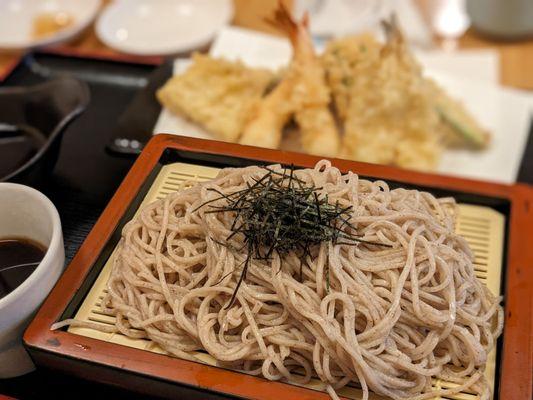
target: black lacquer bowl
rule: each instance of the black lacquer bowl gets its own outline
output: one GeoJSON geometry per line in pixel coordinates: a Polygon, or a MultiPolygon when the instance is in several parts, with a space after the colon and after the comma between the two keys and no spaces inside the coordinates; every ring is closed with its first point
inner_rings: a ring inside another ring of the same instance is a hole
{"type": "Polygon", "coordinates": [[[64,76],[41,84],[24,87],[10,87],[0,88],[0,181],[10,181],[26,183],[31,185],[37,183],[52,171],[58,157],[62,136],[67,126],[84,111],[88,104],[90,96],[88,86],[84,83],[72,78],[64,76]]]}

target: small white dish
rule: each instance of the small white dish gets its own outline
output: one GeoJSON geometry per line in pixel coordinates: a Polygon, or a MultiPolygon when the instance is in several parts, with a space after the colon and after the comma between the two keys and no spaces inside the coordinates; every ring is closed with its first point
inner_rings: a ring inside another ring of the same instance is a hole
{"type": "Polygon", "coordinates": [[[0,51],[11,51],[22,50],[55,44],[72,39],[88,27],[96,16],[100,7],[100,0],[1,0],[0,5],[0,51]],[[37,18],[45,14],[57,14],[62,13],[72,18],[72,23],[64,28],[47,36],[36,38],[32,36],[33,25],[37,18]]]}
{"type": "Polygon", "coordinates": [[[202,47],[210,42],[221,28],[229,23],[233,16],[233,1],[227,0],[115,0],[103,11],[96,24],[96,32],[100,40],[113,49],[126,53],[147,56],[178,54],[202,47]]]}
{"type": "Polygon", "coordinates": [[[38,191],[27,186],[10,183],[0,183],[0,238],[9,238],[18,237],[27,238],[44,245],[47,249],[43,259],[27,279],[10,293],[0,299],[0,378],[8,378],[22,375],[31,371],[35,368],[33,363],[22,344],[22,335],[31,319],[54,285],[63,271],[65,259],[61,223],[57,210],[49,199],[38,191]]]}

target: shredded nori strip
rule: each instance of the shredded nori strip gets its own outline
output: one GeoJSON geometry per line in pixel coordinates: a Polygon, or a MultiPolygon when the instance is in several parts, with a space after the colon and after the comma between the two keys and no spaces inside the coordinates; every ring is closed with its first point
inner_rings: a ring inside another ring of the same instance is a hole
{"type": "MultiPolygon", "coordinates": [[[[225,194],[213,188],[208,189],[221,195],[204,203],[194,211],[208,205],[210,209],[205,213],[234,213],[234,219],[230,229],[232,233],[225,239],[228,243],[235,235],[242,235],[244,242],[243,249],[247,248],[247,254],[240,277],[227,308],[231,307],[241,284],[245,277],[251,260],[270,260],[275,251],[281,257],[291,251],[300,252],[300,280],[303,276],[302,269],[305,258],[311,255],[311,247],[324,242],[330,242],[334,244],[355,245],[362,243],[389,247],[385,244],[365,241],[358,236],[347,232],[347,228],[355,229],[350,223],[352,207],[341,207],[338,202],[330,204],[328,196],[319,194],[320,188],[307,184],[296,177],[292,166],[281,173],[264,166],[265,174],[260,179],[256,179],[244,189],[229,194],[225,194]],[[219,200],[226,200],[224,205],[212,205],[219,200]]],[[[229,246],[228,244],[217,242],[222,245],[229,246]]],[[[329,287],[329,275],[327,281],[329,287]]]]}

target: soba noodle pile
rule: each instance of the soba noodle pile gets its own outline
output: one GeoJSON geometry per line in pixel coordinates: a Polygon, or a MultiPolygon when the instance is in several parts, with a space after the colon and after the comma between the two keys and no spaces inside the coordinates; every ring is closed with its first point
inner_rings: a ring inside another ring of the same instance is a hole
{"type": "MultiPolygon", "coordinates": [[[[498,300],[474,275],[472,252],[463,238],[454,233],[454,199],[437,199],[428,193],[402,189],[391,190],[385,182],[364,180],[352,173],[343,175],[326,161],[321,161],[312,169],[299,170],[294,173],[302,181],[317,188],[318,194],[351,209],[351,228],[365,240],[390,245],[382,246],[365,243],[353,245],[324,242],[315,246],[303,261],[302,277],[300,273],[301,257],[295,252],[281,255],[274,252],[270,261],[252,259],[246,276],[231,307],[226,307],[233,293],[247,254],[241,250],[243,238],[238,235],[227,241],[235,215],[231,213],[208,213],[210,207],[203,204],[219,197],[245,188],[266,173],[264,168],[223,169],[216,179],[170,195],[145,207],[125,228],[108,286],[108,296],[104,302],[108,311],[116,315],[116,330],[132,338],[147,337],[175,356],[191,360],[194,351],[207,351],[222,366],[240,370],[272,380],[284,380],[305,383],[314,376],[326,383],[331,397],[336,397],[335,390],[358,381],[367,399],[369,390],[396,399],[422,399],[451,394],[466,389],[489,399],[490,389],[483,375],[487,357],[502,329],[502,311],[498,300]],[[432,391],[431,380],[435,377],[458,383],[457,389],[432,391]]],[[[282,171],[281,166],[272,166],[273,170],[282,171]]],[[[224,203],[222,198],[210,204],[224,203]]]]}

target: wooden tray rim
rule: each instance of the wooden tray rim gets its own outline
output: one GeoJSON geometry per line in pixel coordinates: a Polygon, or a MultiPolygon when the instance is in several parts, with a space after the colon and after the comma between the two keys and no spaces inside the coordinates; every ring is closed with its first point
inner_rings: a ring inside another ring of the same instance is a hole
{"type": "Polygon", "coordinates": [[[66,45],[55,46],[29,50],[25,52],[18,52],[13,54],[13,58],[4,68],[0,70],[0,84],[10,76],[11,74],[28,55],[33,54],[39,54],[60,56],[65,58],[82,59],[110,62],[145,65],[148,66],[158,66],[164,63],[164,57],[148,56],[140,56],[109,52],[104,50],[96,49],[80,49],[66,45]]]}
{"type": "MultiPolygon", "coordinates": [[[[321,158],[302,154],[171,135],[158,135],[151,139],[133,166],[72,261],[44,303],[25,333],[23,340],[29,351],[46,352],[104,366],[126,370],[133,373],[236,396],[258,399],[328,399],[326,394],[280,382],[272,382],[245,374],[109,343],[61,331],[50,331],[48,327],[58,319],[83,281],[143,183],[156,165],[167,148],[207,154],[212,154],[283,163],[307,167],[314,165],[321,158]]],[[[500,374],[499,391],[501,398],[507,398],[528,400],[532,398],[533,368],[533,306],[532,302],[533,270],[533,189],[526,185],[518,184],[511,186],[409,171],[387,166],[369,164],[337,159],[332,159],[332,164],[342,170],[351,170],[367,176],[503,198],[511,201],[511,213],[508,221],[509,231],[509,243],[506,262],[505,293],[513,293],[506,296],[505,326],[500,374]]]]}

